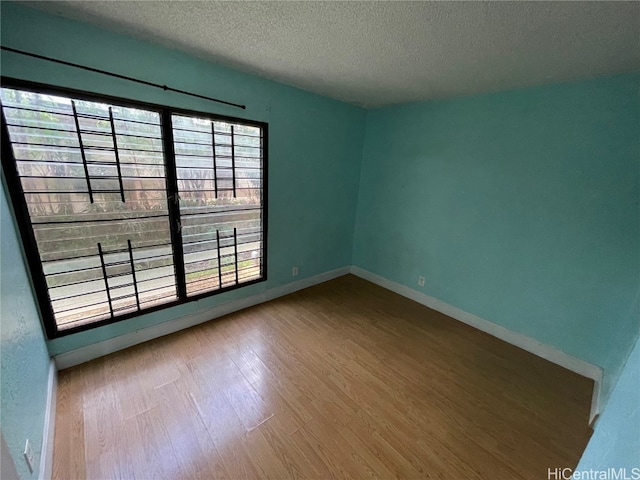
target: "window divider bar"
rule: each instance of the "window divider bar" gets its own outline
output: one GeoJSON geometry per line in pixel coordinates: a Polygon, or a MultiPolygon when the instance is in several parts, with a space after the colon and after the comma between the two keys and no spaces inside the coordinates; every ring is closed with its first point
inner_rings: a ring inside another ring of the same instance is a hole
{"type": "Polygon", "coordinates": [[[87,183],[88,192],[90,200],[90,203],[94,203],[93,193],[88,168],[84,146],[83,144],[81,131],[77,112],[75,102],[74,100],[71,100],[72,110],[76,128],[76,131],[80,148],[81,156],[85,174],[85,178],[87,183]]]}
{"type": "Polygon", "coordinates": [[[113,115],[111,106],[109,106],[109,117],[113,142],[115,158],[121,197],[123,204],[126,200],[125,199],[123,183],[119,155],[115,127],[113,115]]]}
{"type": "Polygon", "coordinates": [[[237,229],[235,226],[233,231],[234,243],[234,257],[235,277],[235,281],[237,285],[239,281],[238,272],[238,260],[237,239],[237,229]]]}
{"type": "Polygon", "coordinates": [[[217,167],[216,149],[215,138],[215,130],[214,123],[212,120],[211,125],[212,143],[213,161],[214,193],[216,200],[218,197],[218,190],[217,167]]]}
{"type": "Polygon", "coordinates": [[[236,170],[235,163],[235,144],[234,131],[234,127],[235,126],[231,125],[231,151],[232,171],[233,193],[233,197],[236,198],[236,173],[235,168],[236,170]]]}
{"type": "Polygon", "coordinates": [[[133,284],[135,293],[136,303],[138,310],[140,310],[140,305],[138,287],[135,270],[135,266],[132,251],[131,240],[129,239],[127,240],[128,246],[128,250],[132,276],[133,280],[133,284]]]}
{"type": "Polygon", "coordinates": [[[219,229],[216,229],[217,250],[218,268],[218,277],[219,283],[218,288],[222,288],[222,275],[221,266],[222,268],[221,261],[220,244],[220,240],[219,229]]]}
{"type": "Polygon", "coordinates": [[[108,301],[110,314],[113,319],[114,313],[110,292],[108,280],[102,247],[100,242],[97,242],[98,250],[103,274],[103,278],[105,283],[105,289],[108,301]]]}
{"type": "Polygon", "coordinates": [[[163,109],[161,112],[161,135],[163,139],[163,145],[165,165],[166,183],[166,188],[168,199],[168,207],[173,258],[173,263],[175,271],[177,295],[179,299],[183,300],[187,298],[186,285],[186,276],[184,264],[184,254],[182,236],[180,226],[181,218],[180,214],[179,193],[177,179],[176,159],[174,145],[172,116],[169,109],[163,109]]]}

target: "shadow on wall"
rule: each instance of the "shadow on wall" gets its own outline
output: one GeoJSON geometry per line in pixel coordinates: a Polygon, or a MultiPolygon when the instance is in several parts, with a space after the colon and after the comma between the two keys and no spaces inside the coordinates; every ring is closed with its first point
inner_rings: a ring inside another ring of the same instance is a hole
{"type": "Polygon", "coordinates": [[[621,469],[626,468],[626,475],[618,478],[640,478],[640,338],[639,338],[615,386],[605,409],[596,425],[595,431],[578,465],[577,470],[604,470],[608,468],[621,469]]]}
{"type": "Polygon", "coordinates": [[[11,480],[19,478],[16,469],[15,465],[12,458],[5,440],[4,436],[0,430],[0,443],[1,441],[0,450],[0,478],[4,480],[11,480]]]}

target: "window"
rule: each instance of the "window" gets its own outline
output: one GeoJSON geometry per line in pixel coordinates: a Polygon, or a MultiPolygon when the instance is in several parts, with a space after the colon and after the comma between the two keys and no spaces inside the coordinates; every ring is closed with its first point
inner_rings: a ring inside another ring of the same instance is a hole
{"type": "Polygon", "coordinates": [[[266,124],[191,112],[33,85],[4,80],[1,91],[3,148],[2,160],[45,326],[50,337],[60,336],[267,279],[265,247],[266,217],[265,199],[266,124]]]}

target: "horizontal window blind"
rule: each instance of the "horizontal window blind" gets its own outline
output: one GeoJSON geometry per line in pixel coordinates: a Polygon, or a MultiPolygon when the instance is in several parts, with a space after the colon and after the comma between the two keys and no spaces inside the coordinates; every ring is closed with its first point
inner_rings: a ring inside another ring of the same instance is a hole
{"type": "Polygon", "coordinates": [[[3,130],[10,139],[12,158],[3,160],[17,180],[26,218],[18,218],[27,225],[34,249],[25,248],[28,255],[37,255],[40,271],[31,273],[44,279],[46,298],[55,335],[131,316],[167,304],[173,304],[264,279],[264,126],[178,113],[164,115],[161,111],[20,89],[2,87],[3,130]]]}

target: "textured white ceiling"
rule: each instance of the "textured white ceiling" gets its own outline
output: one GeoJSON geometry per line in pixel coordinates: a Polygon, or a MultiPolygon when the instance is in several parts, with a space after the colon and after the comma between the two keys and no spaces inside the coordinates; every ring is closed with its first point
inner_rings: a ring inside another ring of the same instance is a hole
{"type": "Polygon", "coordinates": [[[148,39],[226,65],[344,101],[368,107],[494,91],[629,71],[640,70],[640,2],[328,2],[314,1],[292,2],[142,1],[49,1],[28,3],[42,9],[148,39]]]}

